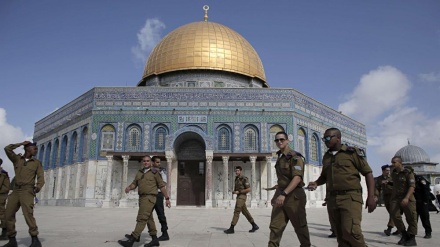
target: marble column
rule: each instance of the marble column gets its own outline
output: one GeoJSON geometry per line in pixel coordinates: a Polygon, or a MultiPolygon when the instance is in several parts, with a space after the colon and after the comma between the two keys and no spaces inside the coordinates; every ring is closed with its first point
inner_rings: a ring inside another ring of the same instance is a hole
{"type": "Polygon", "coordinates": [[[70,187],[71,171],[71,165],[69,165],[65,167],[66,171],[66,179],[65,190],[64,199],[68,199],[70,195],[69,196],[70,192],[70,187]]]}
{"type": "Polygon", "coordinates": [[[258,204],[256,196],[256,162],[257,156],[250,156],[251,168],[251,204],[251,208],[255,208],[258,207],[258,204]]]}
{"type": "Polygon", "coordinates": [[[111,203],[111,192],[112,188],[111,187],[112,181],[113,163],[113,156],[106,156],[107,158],[107,171],[106,175],[105,199],[103,200],[102,207],[104,208],[108,208],[112,206],[111,203]]]}
{"type": "Polygon", "coordinates": [[[229,156],[222,156],[223,166],[223,207],[229,207],[229,198],[228,181],[228,164],[229,156]]]}
{"type": "Polygon", "coordinates": [[[211,150],[206,150],[206,166],[205,185],[205,196],[206,200],[205,205],[206,208],[212,208],[212,169],[213,155],[213,151],[211,150]]]}
{"type": "Polygon", "coordinates": [[[125,193],[125,189],[128,185],[128,164],[130,156],[128,155],[124,155],[122,156],[123,160],[122,176],[121,185],[121,198],[119,203],[119,207],[128,207],[127,194],[125,193]]]}
{"type": "MultiPolygon", "coordinates": [[[[272,156],[266,156],[265,159],[266,159],[267,173],[267,183],[266,188],[269,188],[273,186],[272,177],[273,170],[272,167],[272,156]]],[[[266,204],[268,208],[269,207],[271,206],[271,200],[273,196],[274,192],[273,190],[268,190],[267,193],[267,200],[266,204]]]]}
{"type": "Polygon", "coordinates": [[[77,165],[76,175],[75,188],[75,193],[74,198],[77,199],[78,199],[80,194],[80,190],[81,186],[80,187],[81,179],[81,171],[83,168],[83,162],[79,162],[77,165]]]}
{"type": "Polygon", "coordinates": [[[167,168],[166,167],[167,175],[167,183],[166,187],[168,195],[170,196],[170,200],[172,200],[176,201],[177,198],[172,198],[171,195],[171,174],[172,176],[171,170],[172,172],[173,155],[169,154],[166,154],[167,168]]]}

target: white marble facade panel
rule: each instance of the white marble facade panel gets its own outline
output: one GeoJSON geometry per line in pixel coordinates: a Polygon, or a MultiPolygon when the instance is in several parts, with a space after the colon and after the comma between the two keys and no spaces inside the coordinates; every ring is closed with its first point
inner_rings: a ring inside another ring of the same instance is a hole
{"type": "Polygon", "coordinates": [[[68,198],[66,199],[74,199],[75,197],[75,196],[76,178],[78,166],[78,164],[75,164],[70,166],[69,180],[69,184],[68,188],[69,192],[68,193],[68,198]]]}
{"type": "MultiPolygon", "coordinates": [[[[126,193],[122,191],[122,181],[123,165],[123,161],[121,160],[117,160],[119,161],[114,161],[113,168],[112,183],[112,187],[111,200],[114,201],[118,201],[120,198],[121,200],[122,193],[126,193]]],[[[125,187],[127,186],[126,184],[125,187]]]]}
{"type": "Polygon", "coordinates": [[[107,161],[99,161],[97,165],[96,174],[96,181],[94,194],[94,198],[97,199],[104,199],[105,193],[105,186],[107,170],[107,161]]]}
{"type": "Polygon", "coordinates": [[[87,180],[88,162],[85,162],[81,167],[80,175],[79,192],[79,198],[84,198],[86,193],[87,184],[87,180]]]}

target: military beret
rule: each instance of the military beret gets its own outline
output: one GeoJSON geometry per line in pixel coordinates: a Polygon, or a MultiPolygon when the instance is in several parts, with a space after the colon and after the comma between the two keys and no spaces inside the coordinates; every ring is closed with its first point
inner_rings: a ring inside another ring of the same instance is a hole
{"type": "Polygon", "coordinates": [[[38,144],[35,142],[31,142],[29,143],[24,145],[24,148],[31,147],[31,146],[35,146],[38,144]]]}
{"type": "Polygon", "coordinates": [[[381,169],[384,170],[388,168],[390,168],[390,166],[388,164],[386,165],[381,166],[381,169]]]}

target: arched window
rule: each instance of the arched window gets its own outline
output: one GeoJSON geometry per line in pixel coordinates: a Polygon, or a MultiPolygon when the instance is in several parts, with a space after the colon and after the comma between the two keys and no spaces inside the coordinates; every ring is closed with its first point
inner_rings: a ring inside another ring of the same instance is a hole
{"type": "Polygon", "coordinates": [[[284,129],[279,125],[274,125],[270,128],[269,133],[269,143],[271,143],[270,146],[270,151],[277,151],[278,149],[275,142],[274,142],[276,134],[277,133],[283,131],[284,133],[284,129]]]}
{"type": "Polygon", "coordinates": [[[82,157],[81,161],[87,160],[88,156],[89,138],[88,133],[88,129],[89,128],[85,127],[82,132],[82,137],[81,135],[82,140],[82,144],[81,157],[82,157]]]}
{"type": "Polygon", "coordinates": [[[75,131],[72,135],[72,137],[70,143],[70,147],[68,163],[71,164],[76,162],[78,157],[77,136],[77,132],[75,131]]]}
{"type": "Polygon", "coordinates": [[[61,147],[60,160],[60,166],[62,166],[66,165],[67,161],[68,150],[67,149],[68,139],[65,135],[62,141],[61,147]]]}
{"type": "Polygon", "coordinates": [[[256,151],[258,150],[257,143],[257,132],[255,128],[251,126],[247,127],[246,127],[244,131],[244,150],[247,151],[256,151]]]}
{"type": "Polygon", "coordinates": [[[127,130],[126,141],[126,151],[137,151],[141,150],[141,131],[140,127],[136,125],[131,125],[133,126],[129,126],[127,130]]]}
{"type": "Polygon", "coordinates": [[[311,160],[316,161],[318,160],[318,139],[316,135],[312,135],[310,146],[311,152],[311,160]]]}
{"type": "Polygon", "coordinates": [[[155,134],[155,150],[164,150],[165,148],[165,140],[167,133],[167,131],[165,127],[160,127],[156,129],[155,134]]]}
{"type": "Polygon", "coordinates": [[[49,142],[46,147],[45,154],[44,163],[43,168],[45,169],[49,169],[50,167],[51,161],[50,163],[51,151],[51,143],[49,142]]]}
{"type": "Polygon", "coordinates": [[[56,167],[59,162],[58,149],[59,151],[59,141],[57,138],[56,140],[53,148],[52,161],[51,167],[54,168],[56,167]]]}
{"type": "Polygon", "coordinates": [[[230,130],[226,127],[221,127],[218,131],[218,138],[217,143],[218,141],[218,150],[225,151],[231,150],[231,137],[230,130]]]}
{"type": "Polygon", "coordinates": [[[301,153],[304,157],[308,157],[306,155],[306,144],[305,133],[304,129],[300,128],[301,129],[298,129],[297,147],[297,151],[301,153]]]}
{"type": "Polygon", "coordinates": [[[115,134],[115,128],[111,125],[107,124],[109,125],[105,125],[101,130],[101,150],[106,151],[110,151],[114,150],[115,134]]]}

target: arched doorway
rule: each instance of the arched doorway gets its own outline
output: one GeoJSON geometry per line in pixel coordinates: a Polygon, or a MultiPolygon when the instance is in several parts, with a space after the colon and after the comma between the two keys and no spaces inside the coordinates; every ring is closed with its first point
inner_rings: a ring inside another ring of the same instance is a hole
{"type": "Polygon", "coordinates": [[[177,158],[178,169],[177,190],[177,205],[182,206],[186,205],[193,206],[205,206],[205,166],[206,160],[205,149],[206,149],[204,140],[199,134],[192,132],[185,132],[176,139],[174,146],[177,158]]]}

